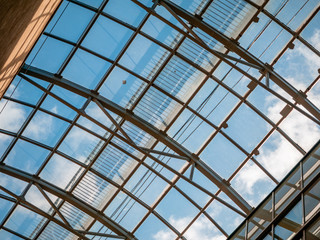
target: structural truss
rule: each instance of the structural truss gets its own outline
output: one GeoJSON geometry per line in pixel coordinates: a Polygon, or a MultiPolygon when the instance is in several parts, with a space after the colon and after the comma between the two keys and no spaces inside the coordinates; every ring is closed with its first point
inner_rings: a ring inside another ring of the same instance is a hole
{"type": "Polygon", "coordinates": [[[64,0],[36,44],[0,102],[0,239],[226,239],[319,139],[320,131],[319,69],[320,65],[320,2],[316,0],[190,0],[181,1],[159,0],[64,0]]]}

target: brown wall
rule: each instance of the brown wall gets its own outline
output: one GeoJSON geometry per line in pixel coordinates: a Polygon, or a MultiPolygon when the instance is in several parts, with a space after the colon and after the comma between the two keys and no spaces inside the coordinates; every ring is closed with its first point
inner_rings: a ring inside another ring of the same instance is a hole
{"type": "Polygon", "coordinates": [[[1,98],[17,72],[29,52],[48,22],[58,6],[61,0],[0,0],[0,98],[1,98]]]}

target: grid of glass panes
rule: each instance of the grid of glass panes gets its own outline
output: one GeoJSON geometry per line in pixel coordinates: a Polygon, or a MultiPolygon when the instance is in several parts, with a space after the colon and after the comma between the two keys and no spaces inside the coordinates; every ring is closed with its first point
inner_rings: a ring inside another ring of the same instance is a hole
{"type": "MultiPolygon", "coordinates": [[[[296,162],[319,136],[317,130],[308,143],[290,129],[292,118],[272,113],[281,110],[286,104],[275,98],[271,92],[261,87],[249,88],[250,75],[264,81],[264,75],[242,64],[229,65],[193,40],[178,20],[163,7],[148,1],[141,1],[144,7],[133,1],[94,1],[90,2],[69,0],[63,3],[28,58],[26,64],[54,73],[95,92],[128,110],[165,133],[197,156],[229,183],[251,204],[256,205],[270,189],[278,183],[284,172],[279,172],[265,160],[268,151],[274,147],[274,140],[286,144],[287,149],[295,153],[296,162]],[[251,187],[244,176],[252,171],[259,172],[260,180],[255,182],[255,195],[242,186],[251,187]]],[[[11,167],[21,169],[64,189],[112,219],[139,238],[150,238],[156,234],[167,234],[178,238],[191,235],[199,224],[211,225],[204,234],[220,236],[228,236],[245,215],[221,190],[189,163],[173,156],[174,152],[155,138],[117,114],[107,111],[91,98],[85,98],[60,87],[33,77],[17,76],[3,100],[3,112],[1,116],[15,114],[14,124],[1,124],[1,131],[3,151],[1,161],[11,167]],[[141,147],[173,155],[154,154],[141,151],[141,147]],[[24,159],[23,163],[14,159],[24,159]]],[[[319,61],[319,49],[310,47],[307,43],[316,27],[312,22],[319,18],[319,3],[315,1],[306,1],[297,6],[291,1],[271,1],[267,3],[246,1],[199,1],[179,1],[181,7],[202,17],[203,21],[215,27],[227,36],[235,39],[250,52],[261,59],[272,64],[274,68],[298,86],[303,85],[311,100],[317,93],[317,87],[313,88],[318,63],[303,77],[303,83],[295,83],[283,67],[284,63],[300,54],[286,52],[293,40],[298,53],[309,50],[313,58],[319,61]],[[311,24],[304,26],[305,15],[310,15],[311,24]],[[302,32],[298,39],[292,29],[302,32]],[[259,8],[263,4],[264,12],[259,8]]],[[[19,202],[12,200],[13,204],[4,200],[1,234],[18,234],[38,238],[45,238],[49,232],[54,232],[58,238],[71,238],[75,235],[32,211],[25,213],[19,202]],[[16,223],[17,219],[31,224],[16,223]]],[[[52,200],[70,222],[73,228],[109,234],[111,230],[67,202],[53,196],[52,200]]],[[[57,216],[48,203],[35,201],[41,194],[37,188],[1,174],[2,179],[7,179],[6,188],[47,210],[53,216],[57,216]]],[[[194,31],[211,49],[234,56],[223,45],[195,27],[194,31]]],[[[318,129],[318,125],[294,110],[291,115],[300,118],[313,129],[318,129]]],[[[2,200],[9,196],[2,191],[2,200]]],[[[271,90],[277,90],[276,85],[270,85],[271,90]]]]}

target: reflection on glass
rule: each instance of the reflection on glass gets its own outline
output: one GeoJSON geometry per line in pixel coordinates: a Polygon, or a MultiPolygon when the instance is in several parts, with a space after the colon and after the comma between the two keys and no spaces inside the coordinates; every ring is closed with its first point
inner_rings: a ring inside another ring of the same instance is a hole
{"type": "Polygon", "coordinates": [[[315,219],[313,224],[309,227],[307,228],[306,233],[306,238],[304,239],[309,240],[319,240],[320,238],[320,218],[316,219],[315,219]]]}
{"type": "Polygon", "coordinates": [[[307,191],[305,192],[304,196],[305,204],[304,202],[305,210],[305,221],[307,221],[311,218],[312,218],[315,213],[319,210],[320,206],[320,182],[318,181],[307,191]]]}
{"type": "Polygon", "coordinates": [[[8,155],[5,161],[5,163],[16,168],[21,169],[32,174],[36,173],[36,172],[39,168],[45,159],[49,152],[49,151],[45,149],[30,143],[22,140],[18,140],[8,155]]]}
{"type": "Polygon", "coordinates": [[[288,203],[290,203],[293,198],[298,195],[301,189],[301,185],[300,168],[296,168],[290,175],[290,177],[286,178],[286,179],[276,191],[275,194],[275,214],[277,215],[286,207],[288,203]]]}
{"type": "Polygon", "coordinates": [[[277,225],[275,228],[275,239],[291,239],[295,233],[299,231],[301,227],[303,218],[302,215],[302,204],[300,200],[290,211],[277,225]]]}
{"type": "MultiPolygon", "coordinates": [[[[78,42],[77,41],[87,26],[94,14],[94,12],[75,4],[68,2],[64,1],[47,28],[46,31],[58,36],[74,42],[78,42]]],[[[92,0],[88,1],[91,2],[92,0]]]]}
{"type": "Polygon", "coordinates": [[[131,35],[133,31],[105,17],[100,16],[95,23],[84,40],[82,44],[83,46],[88,48],[106,57],[111,59],[115,59],[122,48],[131,35]]]}

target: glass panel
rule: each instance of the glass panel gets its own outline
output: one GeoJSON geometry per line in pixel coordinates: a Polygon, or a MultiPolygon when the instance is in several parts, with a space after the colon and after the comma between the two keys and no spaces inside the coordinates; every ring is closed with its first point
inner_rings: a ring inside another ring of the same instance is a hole
{"type": "Polygon", "coordinates": [[[69,124],[59,119],[40,111],[37,111],[37,112],[33,117],[26,128],[23,133],[23,136],[30,138],[47,145],[50,146],[54,146],[57,142],[64,132],[68,125],[69,124]]]}
{"type": "Polygon", "coordinates": [[[305,203],[304,201],[305,213],[305,221],[307,221],[311,218],[312,218],[315,213],[318,212],[318,211],[320,207],[320,183],[318,180],[307,192],[306,191],[304,195],[305,203]]]}
{"type": "Polygon", "coordinates": [[[64,78],[76,83],[87,88],[94,89],[101,80],[104,75],[107,71],[110,65],[110,63],[103,60],[97,57],[82,50],[78,50],[72,58],[62,74],[64,78]]]}
{"type": "Polygon", "coordinates": [[[161,179],[155,174],[146,168],[142,166],[139,167],[139,168],[130,179],[126,184],[126,188],[131,192],[137,197],[146,203],[150,206],[156,201],[158,197],[163,191],[168,184],[163,180],[161,179]]]}
{"type": "MultiPolygon", "coordinates": [[[[27,81],[20,77],[16,76],[12,82],[11,85],[10,89],[5,95],[28,103],[35,104],[36,104],[42,95],[43,93],[42,91],[27,81]],[[12,89],[14,91],[9,91],[12,89]],[[33,92],[32,93],[32,94],[29,93],[33,92]]],[[[0,108],[1,110],[1,105],[0,108]]]]}
{"type": "Polygon", "coordinates": [[[275,239],[291,239],[294,234],[300,230],[302,222],[302,205],[300,200],[293,208],[278,224],[275,228],[275,239]]]}
{"type": "Polygon", "coordinates": [[[125,195],[123,192],[119,192],[116,197],[109,206],[104,213],[108,216],[112,218],[114,220],[121,223],[125,228],[131,231],[133,230],[133,229],[144,216],[147,212],[147,209],[143,207],[137,202],[126,194],[125,195]]]}
{"type": "Polygon", "coordinates": [[[22,169],[27,172],[33,174],[35,174],[44,161],[49,152],[49,151],[45,149],[30,143],[22,140],[18,140],[14,147],[10,152],[5,160],[5,163],[16,168],[21,169],[22,169]]]}
{"type": "Polygon", "coordinates": [[[176,97],[180,99],[185,102],[190,97],[193,92],[199,85],[204,79],[205,75],[179,58],[175,56],[173,56],[161,72],[155,81],[156,85],[163,89],[171,95],[176,97]]]}
{"type": "Polygon", "coordinates": [[[320,150],[318,147],[303,163],[303,172],[304,186],[305,186],[319,173],[320,169],[320,150]]]}
{"type": "Polygon", "coordinates": [[[59,69],[72,49],[72,46],[57,40],[49,37],[41,36],[37,43],[28,57],[25,63],[41,69],[54,73],[58,72],[59,69]]]}
{"type": "Polygon", "coordinates": [[[203,21],[204,21],[218,30],[228,36],[236,36],[237,33],[241,31],[241,29],[248,21],[249,17],[252,13],[250,14],[250,9],[253,13],[253,10],[251,6],[251,10],[250,5],[245,3],[246,2],[241,0],[233,1],[227,1],[219,0],[217,1],[213,1],[208,8],[203,16],[203,21]]]}
{"type": "Polygon", "coordinates": [[[246,157],[240,150],[221,134],[219,132],[201,154],[200,158],[219,174],[221,176],[227,180],[230,176],[246,157]]]}
{"type": "Polygon", "coordinates": [[[145,15],[146,13],[143,9],[133,2],[129,0],[120,0],[122,1],[116,0],[109,0],[107,4],[103,11],[125,22],[134,26],[137,26],[141,21],[145,15]]]}
{"type": "Polygon", "coordinates": [[[133,169],[134,169],[136,163],[133,159],[126,155],[116,148],[110,145],[108,145],[105,149],[100,155],[95,162],[92,167],[94,169],[108,178],[119,184],[123,183],[123,182],[127,177],[131,171],[133,169]]]}
{"type": "MultiPolygon", "coordinates": [[[[181,38],[183,36],[179,32],[172,28],[156,17],[151,15],[148,19],[148,21],[144,24],[142,28],[142,32],[144,32],[150,36],[167,45],[173,48],[181,38]]],[[[163,8],[159,8],[157,7],[158,12],[162,10],[163,10],[163,8]]],[[[169,18],[174,18],[168,14],[167,14],[169,18]]]]}
{"type": "Polygon", "coordinates": [[[118,189],[108,182],[97,175],[91,172],[88,172],[81,180],[75,189],[74,188],[73,194],[80,199],[97,209],[101,210],[114,194],[116,191],[118,189]]]}
{"type": "MultiPolygon", "coordinates": [[[[58,115],[71,120],[77,115],[77,112],[73,110],[63,103],[58,100],[54,98],[49,95],[47,95],[45,99],[41,105],[41,109],[43,109],[55,114],[59,114],[58,115]]],[[[53,91],[57,90],[54,87],[53,91]]]]}
{"type": "Polygon", "coordinates": [[[319,232],[320,226],[320,218],[316,219],[315,219],[313,224],[309,227],[308,228],[306,231],[306,240],[316,240],[320,239],[320,230],[319,232]]]}
{"type": "Polygon", "coordinates": [[[25,121],[32,109],[23,105],[9,101],[3,99],[1,100],[0,101],[0,111],[1,109],[0,116],[0,129],[2,129],[13,132],[17,132],[25,121]]]}
{"type": "Polygon", "coordinates": [[[109,75],[103,84],[100,89],[100,93],[101,95],[125,108],[130,108],[139,96],[144,89],[147,84],[139,79],[140,78],[135,77],[126,71],[122,70],[121,68],[115,67],[109,75]]]}
{"type": "Polygon", "coordinates": [[[55,239],[72,240],[77,238],[76,236],[60,226],[53,222],[49,222],[48,226],[47,226],[41,234],[38,239],[41,240],[46,240],[54,238],[55,239]]]}
{"type": "Polygon", "coordinates": [[[161,214],[161,216],[165,218],[168,221],[179,231],[183,231],[184,229],[196,215],[197,214],[199,210],[177,191],[175,189],[171,189],[165,196],[156,208],[156,211],[161,214]]]}
{"type": "Polygon", "coordinates": [[[111,59],[115,59],[122,48],[128,40],[132,33],[132,31],[125,27],[105,17],[100,16],[95,23],[84,40],[82,44],[83,46],[88,48],[106,57],[111,59]]]}
{"type": "MultiPolygon", "coordinates": [[[[94,12],[80,6],[72,3],[68,1],[64,1],[51,21],[46,30],[46,31],[71,41],[76,42],[82,34],[85,29],[89,23],[94,14],[94,12]]],[[[91,0],[87,2],[91,2],[91,0]]]]}
{"type": "Polygon", "coordinates": [[[40,175],[40,177],[63,189],[67,190],[71,188],[78,177],[80,176],[82,169],[81,167],[64,158],[60,156],[55,154],[50,160],[47,164],[43,170],[40,175]]]}
{"type": "MultiPolygon", "coordinates": [[[[0,222],[2,222],[5,217],[6,217],[9,212],[9,211],[14,204],[14,202],[10,202],[10,201],[3,199],[0,197],[0,222]]],[[[3,193],[1,192],[0,192],[1,194],[3,193]]]]}
{"type": "MultiPolygon", "coordinates": [[[[17,195],[20,195],[24,190],[27,185],[27,183],[16,178],[2,173],[0,173],[0,185],[10,191],[17,195]]],[[[1,190],[0,192],[5,195],[8,195],[5,193],[1,190]]]]}
{"type": "Polygon", "coordinates": [[[132,43],[123,56],[120,60],[119,63],[124,66],[136,73],[147,79],[151,79],[165,60],[168,55],[168,51],[167,51],[156,44],[141,36],[142,35],[137,35],[132,43]]]}
{"type": "Polygon", "coordinates": [[[297,168],[291,173],[289,178],[286,179],[284,183],[282,183],[280,187],[275,191],[275,214],[277,215],[290,203],[292,199],[300,193],[301,187],[301,179],[300,168],[297,168]]]}
{"type": "Polygon", "coordinates": [[[32,237],[33,233],[36,229],[39,224],[40,228],[41,226],[44,222],[42,222],[43,218],[42,216],[35,213],[23,207],[19,206],[14,210],[14,211],[7,222],[6,221],[5,227],[6,227],[21,234],[25,236],[32,237]]]}
{"type": "Polygon", "coordinates": [[[176,102],[169,97],[152,87],[145,93],[145,94],[137,106],[134,110],[134,113],[141,117],[145,120],[159,129],[164,129],[175,115],[176,112],[180,109],[181,105],[176,102]]]}
{"type": "Polygon", "coordinates": [[[136,233],[136,237],[140,239],[155,239],[159,240],[166,239],[176,239],[177,235],[153,214],[151,213],[148,217],[143,223],[136,233]]]}
{"type": "Polygon", "coordinates": [[[87,132],[77,127],[73,127],[68,134],[61,144],[59,148],[59,150],[80,161],[86,164],[88,164],[92,161],[95,156],[95,154],[100,148],[100,140],[94,136],[87,132]]]}
{"type": "MultiPolygon", "coordinates": [[[[12,137],[5,134],[0,133],[0,158],[1,160],[2,156],[6,150],[10,143],[13,138],[12,137]]],[[[0,114],[0,118],[1,120],[1,116],[0,114]]]]}
{"type": "Polygon", "coordinates": [[[0,231],[0,237],[1,239],[12,240],[21,240],[24,238],[21,238],[13,234],[2,229],[0,231]]]}

